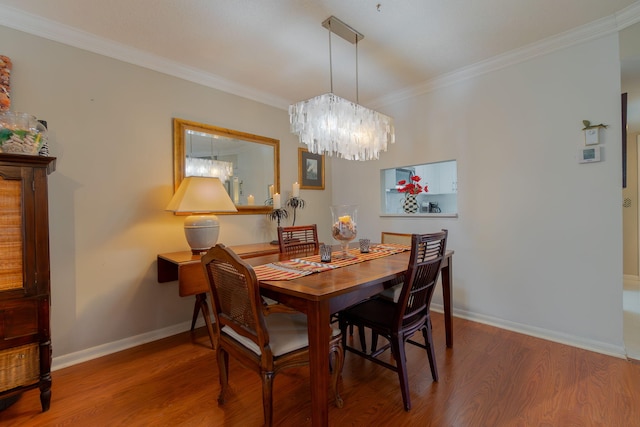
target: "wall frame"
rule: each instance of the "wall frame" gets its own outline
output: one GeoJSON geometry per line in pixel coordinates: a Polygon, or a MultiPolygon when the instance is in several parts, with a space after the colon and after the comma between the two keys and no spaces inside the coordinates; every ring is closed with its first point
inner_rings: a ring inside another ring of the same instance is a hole
{"type": "Polygon", "coordinates": [[[311,153],[306,148],[299,148],[298,151],[299,156],[298,169],[298,180],[301,189],[318,190],[324,190],[325,186],[325,162],[324,155],[311,153]]]}

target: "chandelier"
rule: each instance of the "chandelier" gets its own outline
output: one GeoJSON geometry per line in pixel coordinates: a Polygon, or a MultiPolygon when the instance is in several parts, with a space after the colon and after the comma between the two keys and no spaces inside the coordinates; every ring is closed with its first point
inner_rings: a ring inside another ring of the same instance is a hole
{"type": "Polygon", "coordinates": [[[358,104],[358,87],[357,44],[365,37],[332,15],[323,22],[322,26],[329,30],[329,44],[331,92],[291,105],[289,109],[291,132],[298,135],[301,143],[306,144],[310,152],[317,154],[325,154],[351,160],[371,160],[379,158],[379,152],[387,150],[387,143],[395,143],[394,126],[392,118],[358,104]],[[333,32],[356,46],[356,103],[349,101],[334,94],[331,58],[331,32],[333,32]]]}
{"type": "Polygon", "coordinates": [[[233,177],[233,163],[229,162],[203,158],[187,157],[185,167],[185,176],[208,177],[218,177],[223,182],[227,181],[231,175],[233,177]]]}

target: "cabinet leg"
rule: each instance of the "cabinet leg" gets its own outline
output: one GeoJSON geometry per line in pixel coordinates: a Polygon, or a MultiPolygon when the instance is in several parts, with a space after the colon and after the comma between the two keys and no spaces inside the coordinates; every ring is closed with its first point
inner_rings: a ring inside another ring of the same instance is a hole
{"type": "Polygon", "coordinates": [[[50,382],[48,386],[44,389],[43,390],[41,386],[40,398],[42,410],[42,412],[46,412],[50,409],[51,397],[51,389],[50,382]]]}

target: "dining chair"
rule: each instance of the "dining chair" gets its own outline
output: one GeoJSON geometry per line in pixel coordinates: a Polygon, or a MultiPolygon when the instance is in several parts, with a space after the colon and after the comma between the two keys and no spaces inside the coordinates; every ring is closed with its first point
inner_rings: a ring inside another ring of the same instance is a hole
{"type": "Polygon", "coordinates": [[[319,244],[316,224],[298,226],[278,227],[277,231],[278,235],[278,240],[281,253],[288,253],[317,251],[319,248],[319,244]]]}
{"type": "MultiPolygon", "coordinates": [[[[412,235],[413,234],[388,232],[383,231],[381,234],[381,243],[399,244],[409,246],[411,245],[412,235]]],[[[399,295],[402,288],[402,275],[399,275],[394,279],[395,285],[386,289],[379,294],[382,297],[387,298],[393,301],[398,301],[399,295]]]]}
{"type": "Polygon", "coordinates": [[[396,372],[398,376],[405,410],[411,409],[406,360],[405,345],[407,341],[424,348],[427,352],[433,380],[438,382],[438,376],[431,329],[431,321],[429,308],[446,249],[447,231],[429,234],[416,234],[412,235],[411,252],[408,267],[405,273],[399,300],[395,302],[385,298],[372,298],[340,312],[339,324],[342,334],[344,352],[349,351],[396,372]],[[346,338],[346,328],[351,325],[370,328],[375,335],[382,335],[389,343],[378,350],[367,353],[347,345],[346,338]],[[387,362],[378,357],[390,347],[396,365],[387,362]],[[422,332],[425,345],[409,340],[418,331],[422,332]]]}
{"type": "MultiPolygon", "coordinates": [[[[271,426],[273,422],[273,381],[276,374],[285,369],[309,364],[307,319],[304,314],[297,312],[279,312],[267,314],[261,299],[258,280],[252,267],[239,258],[233,251],[221,244],[217,244],[204,255],[201,260],[210,289],[215,320],[214,327],[216,342],[216,352],[221,390],[217,400],[220,405],[224,404],[228,389],[229,371],[229,355],[235,358],[241,363],[259,374],[262,381],[263,410],[265,425],[271,426]]],[[[343,407],[343,402],[337,390],[344,359],[339,329],[332,329],[330,340],[330,348],[331,386],[335,399],[336,406],[343,407]]]]}
{"type": "Polygon", "coordinates": [[[381,234],[381,243],[400,244],[409,246],[411,244],[412,234],[408,233],[399,233],[382,231],[381,234]]]}

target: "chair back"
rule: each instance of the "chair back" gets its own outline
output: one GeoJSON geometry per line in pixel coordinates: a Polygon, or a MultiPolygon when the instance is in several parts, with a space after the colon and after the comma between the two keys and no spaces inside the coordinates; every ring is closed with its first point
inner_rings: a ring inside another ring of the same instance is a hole
{"type": "Polygon", "coordinates": [[[404,284],[398,301],[395,321],[399,329],[405,329],[410,328],[414,325],[420,326],[428,315],[428,311],[433,293],[440,271],[440,266],[446,250],[447,229],[440,232],[428,234],[413,234],[412,238],[409,265],[404,277],[404,284]]]}
{"type": "Polygon", "coordinates": [[[317,251],[319,248],[319,244],[316,224],[310,225],[282,227],[278,227],[278,240],[281,253],[308,252],[317,251]]]}
{"type": "Polygon", "coordinates": [[[202,258],[202,262],[211,293],[213,310],[216,322],[214,326],[220,338],[221,328],[228,327],[238,334],[254,342],[264,352],[270,352],[269,343],[269,338],[262,310],[262,302],[259,291],[259,285],[255,272],[252,267],[239,258],[232,250],[219,243],[208,251],[202,258]]]}
{"type": "Polygon", "coordinates": [[[407,245],[407,246],[411,245],[412,238],[412,234],[388,232],[383,231],[381,234],[381,243],[385,243],[398,244],[407,245]]]}

